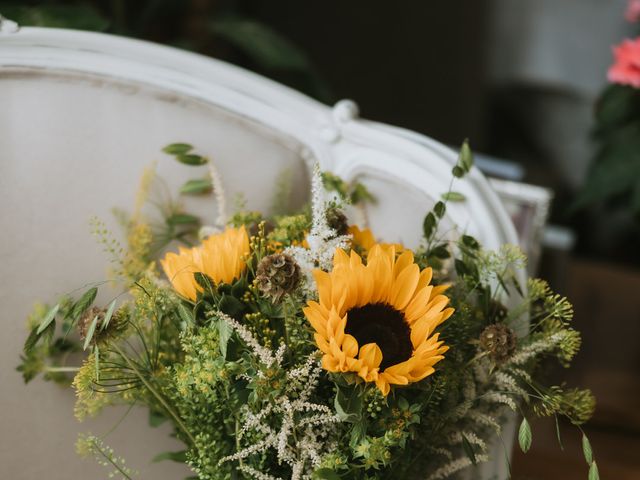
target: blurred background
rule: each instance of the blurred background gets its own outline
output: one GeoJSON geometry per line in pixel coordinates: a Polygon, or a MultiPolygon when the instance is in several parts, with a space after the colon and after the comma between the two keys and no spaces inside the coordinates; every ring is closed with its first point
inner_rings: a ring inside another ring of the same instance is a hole
{"type": "MultiPolygon", "coordinates": [[[[479,0],[384,1],[364,0],[309,2],[290,0],[105,0],[12,2],[0,0],[0,13],[21,24],[101,31],[150,40],[210,55],[265,75],[329,104],[346,97],[356,100],[364,118],[408,128],[455,146],[468,137],[479,155],[479,165],[492,176],[546,188],[530,190],[552,200],[548,226],[538,234],[543,247],[537,273],[575,304],[576,327],[583,332],[583,348],[569,374],[570,383],[591,388],[599,400],[596,415],[586,428],[597,456],[602,478],[640,479],[640,280],[640,100],[638,87],[607,84],[607,72],[614,61],[612,46],[640,34],[640,27],[627,0],[479,0]]],[[[561,428],[564,451],[559,446],[554,422],[535,425],[532,451],[525,456],[516,452],[512,465],[513,479],[586,479],[586,466],[579,451],[579,438],[571,428],[561,428]]]]}

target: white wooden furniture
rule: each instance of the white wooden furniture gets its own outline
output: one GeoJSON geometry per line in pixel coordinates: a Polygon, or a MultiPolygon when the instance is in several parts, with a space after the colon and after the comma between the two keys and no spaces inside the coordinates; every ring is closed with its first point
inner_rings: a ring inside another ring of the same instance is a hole
{"type": "MultiPolygon", "coordinates": [[[[309,166],[315,162],[347,179],[358,178],[366,184],[380,201],[367,212],[373,229],[387,240],[418,244],[422,217],[448,187],[456,153],[436,142],[419,135],[359,119],[356,104],[345,100],[330,108],[265,78],[212,59],[153,44],[106,35],[64,30],[25,28],[18,31],[6,22],[0,32],[0,245],[2,324],[0,386],[0,460],[4,477],[16,479],[46,478],[50,479],[101,478],[104,472],[90,461],[77,460],[72,447],[77,431],[106,432],[124,411],[113,412],[96,422],[77,425],[72,415],[73,394],[39,381],[25,389],[18,374],[9,367],[17,362],[25,332],[23,320],[35,298],[48,299],[77,287],[81,281],[104,279],[105,258],[89,232],[88,219],[93,215],[109,221],[111,206],[130,208],[141,172],[152,160],[157,160],[159,173],[175,188],[194,174],[160,153],[162,146],[175,141],[189,142],[214,159],[226,184],[228,202],[242,190],[250,208],[262,209],[269,204],[275,179],[286,169],[291,170],[295,202],[301,202],[306,194],[309,166]]],[[[469,201],[449,206],[445,229],[476,235],[489,249],[518,240],[505,210],[481,173],[476,170],[454,185],[469,201]]],[[[157,452],[176,448],[164,429],[149,430],[143,412],[132,412],[128,423],[106,438],[141,474],[141,478],[182,479],[185,471],[175,464],[149,464],[149,459],[157,452]]],[[[483,476],[500,471],[505,455],[498,450],[495,464],[488,465],[483,476]]],[[[216,206],[202,202],[193,206],[214,221],[216,206]]]]}

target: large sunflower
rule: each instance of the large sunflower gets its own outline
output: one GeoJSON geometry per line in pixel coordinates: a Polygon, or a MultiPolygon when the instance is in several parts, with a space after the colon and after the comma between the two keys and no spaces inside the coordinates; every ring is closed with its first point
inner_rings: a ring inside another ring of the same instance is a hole
{"type": "Polygon", "coordinates": [[[406,385],[423,379],[434,372],[434,366],[448,349],[434,332],[435,328],[454,313],[452,308],[446,308],[449,300],[443,293],[446,287],[430,285],[432,271],[429,267],[421,271],[410,250],[405,250],[396,258],[396,247],[375,245],[369,250],[366,265],[358,254],[352,250],[350,255],[340,248],[335,252],[332,271],[328,273],[321,270],[314,271],[319,297],[319,302],[310,301],[303,311],[315,330],[315,340],[323,354],[322,367],[330,372],[354,372],[367,382],[375,382],[385,397],[389,393],[390,385],[406,385]]]}
{"type": "Polygon", "coordinates": [[[177,292],[184,297],[196,301],[197,293],[202,291],[202,287],[196,282],[193,273],[200,272],[206,274],[215,284],[224,283],[230,283],[235,279],[239,278],[246,267],[246,258],[250,251],[248,235],[244,226],[240,228],[228,228],[222,233],[209,236],[201,245],[189,249],[181,247],[178,254],[169,251],[160,262],[163,270],[177,292]]]}

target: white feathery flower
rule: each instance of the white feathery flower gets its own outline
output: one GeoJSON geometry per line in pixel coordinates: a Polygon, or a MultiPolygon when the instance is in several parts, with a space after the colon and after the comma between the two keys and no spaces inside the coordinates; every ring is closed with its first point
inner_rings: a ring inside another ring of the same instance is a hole
{"type": "Polygon", "coordinates": [[[208,165],[209,172],[211,179],[215,198],[218,208],[218,216],[216,220],[216,226],[223,227],[226,223],[227,218],[226,207],[226,200],[224,187],[220,173],[211,160],[209,160],[208,165]]]}
{"type": "MultiPolygon", "coordinates": [[[[439,480],[447,478],[464,469],[472,465],[471,459],[466,456],[449,462],[438,469],[429,476],[426,480],[439,480]]],[[[488,461],[488,457],[485,455],[476,455],[476,463],[480,463],[488,461]]]]}
{"type": "Polygon", "coordinates": [[[566,336],[565,330],[551,335],[547,338],[535,341],[530,344],[523,347],[509,359],[507,365],[521,365],[540,354],[540,353],[547,352],[554,349],[566,336]]]}
{"type": "Polygon", "coordinates": [[[475,410],[471,410],[468,415],[469,419],[480,425],[492,428],[498,434],[501,432],[502,428],[500,424],[494,417],[485,413],[475,410]]]}
{"type": "Polygon", "coordinates": [[[281,352],[282,347],[281,346],[275,356],[271,351],[271,350],[261,345],[258,341],[248,329],[230,316],[220,311],[216,311],[213,315],[222,320],[230,326],[237,334],[252,350],[261,363],[268,367],[275,365],[280,365],[284,352],[281,352]]]}
{"type": "Polygon", "coordinates": [[[261,472],[245,464],[241,464],[238,468],[241,472],[250,475],[252,479],[259,480],[284,480],[279,477],[275,477],[271,475],[261,472]]]}
{"type": "Polygon", "coordinates": [[[516,379],[512,376],[504,372],[499,371],[494,374],[495,385],[502,390],[508,390],[511,394],[515,394],[519,395],[523,397],[527,397],[528,395],[526,391],[520,387],[516,379]]]}
{"type": "MultiPolygon", "coordinates": [[[[315,355],[310,355],[304,363],[291,369],[287,374],[287,387],[284,394],[268,404],[258,413],[253,413],[247,408],[241,409],[242,423],[238,437],[241,443],[246,434],[252,432],[258,433],[262,440],[242,448],[234,454],[223,458],[220,463],[248,458],[256,454],[263,453],[270,449],[275,450],[278,463],[288,465],[291,469],[291,479],[308,479],[313,471],[320,463],[322,456],[332,450],[334,443],[325,439],[333,433],[333,425],[341,421],[327,405],[316,404],[308,401],[317,384],[317,380],[321,367],[315,355]]],[[[272,478],[266,476],[257,478],[272,478]]],[[[269,474],[258,472],[262,475],[269,474]]]]}
{"type": "Polygon", "coordinates": [[[325,195],[320,168],[317,163],[312,171],[311,192],[312,226],[306,239],[310,249],[296,246],[286,248],[284,252],[294,258],[300,267],[303,274],[304,282],[302,288],[307,297],[312,297],[316,293],[315,281],[313,277],[313,271],[318,268],[327,271],[331,269],[335,251],[339,248],[348,249],[351,241],[351,235],[344,235],[338,236],[336,231],[329,226],[326,215],[326,208],[325,195]]]}
{"type": "Polygon", "coordinates": [[[517,406],[513,399],[506,395],[501,393],[494,392],[490,392],[480,397],[485,401],[490,403],[494,403],[506,405],[514,411],[517,411],[517,406]]]}

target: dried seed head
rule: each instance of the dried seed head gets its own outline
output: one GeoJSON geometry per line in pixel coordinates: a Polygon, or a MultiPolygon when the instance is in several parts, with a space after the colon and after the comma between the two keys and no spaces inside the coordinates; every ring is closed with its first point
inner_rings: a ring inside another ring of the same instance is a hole
{"type": "Polygon", "coordinates": [[[479,342],[481,349],[487,352],[495,362],[500,363],[508,359],[515,352],[517,341],[517,337],[514,331],[505,325],[500,323],[487,326],[480,336],[479,342]]]}
{"type": "Polygon", "coordinates": [[[330,207],[326,212],[326,216],[329,227],[336,231],[338,236],[347,235],[349,226],[347,218],[343,212],[339,209],[335,207],[330,207]]]}
{"type": "Polygon", "coordinates": [[[93,320],[97,317],[96,325],[91,342],[91,346],[116,336],[126,328],[126,322],[123,316],[120,312],[116,311],[113,314],[106,329],[102,329],[106,312],[105,310],[94,306],[84,312],[78,321],[77,325],[80,336],[83,342],[85,340],[93,320]]]}
{"type": "Polygon", "coordinates": [[[267,256],[262,259],[258,265],[256,278],[257,286],[263,294],[278,303],[285,294],[293,292],[299,284],[301,279],[300,268],[294,259],[290,255],[279,253],[267,256]]]}
{"type": "Polygon", "coordinates": [[[97,322],[97,327],[101,326],[104,319],[105,312],[104,310],[94,306],[86,310],[82,315],[78,321],[78,327],[80,336],[83,341],[85,340],[91,324],[96,316],[98,317],[97,322]]]}

